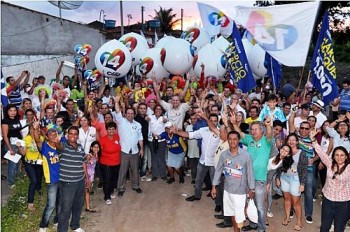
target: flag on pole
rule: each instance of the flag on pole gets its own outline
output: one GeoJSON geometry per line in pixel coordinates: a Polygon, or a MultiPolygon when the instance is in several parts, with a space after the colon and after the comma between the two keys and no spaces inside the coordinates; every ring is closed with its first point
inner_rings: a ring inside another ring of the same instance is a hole
{"type": "Polygon", "coordinates": [[[247,92],[255,87],[256,83],[253,75],[250,68],[244,48],[241,39],[241,37],[236,26],[235,22],[233,22],[232,33],[232,41],[226,51],[226,54],[230,71],[231,80],[237,83],[238,88],[241,89],[243,93],[247,93],[247,92]]]}
{"type": "Polygon", "coordinates": [[[226,16],[231,18],[244,27],[250,32],[258,44],[276,60],[286,66],[304,66],[306,60],[315,20],[319,4],[319,1],[315,2],[307,2],[292,4],[278,5],[266,7],[248,7],[238,6],[226,9],[225,10],[226,16]]]}
{"type": "Polygon", "coordinates": [[[282,64],[277,61],[267,52],[266,51],[265,57],[265,61],[264,63],[266,64],[267,72],[266,74],[267,76],[272,78],[272,83],[274,87],[275,90],[279,88],[280,83],[282,79],[282,64]]]}
{"type": "Polygon", "coordinates": [[[338,97],[338,88],[336,80],[336,70],[332,40],[331,35],[329,28],[329,22],[328,11],[326,11],[323,17],[322,25],[317,42],[315,48],[311,64],[311,80],[313,85],[322,95],[322,99],[326,105],[329,103],[337,97],[338,97]]]}
{"type": "Polygon", "coordinates": [[[1,71],[1,102],[3,106],[3,107],[7,107],[8,103],[9,105],[8,97],[6,89],[6,84],[5,79],[3,75],[2,68],[1,71]]]}
{"type": "Polygon", "coordinates": [[[201,3],[197,3],[201,17],[202,23],[204,28],[207,30],[211,37],[215,37],[219,34],[223,35],[225,38],[229,37],[232,33],[233,20],[226,16],[223,12],[212,6],[205,4],[201,3]]]}

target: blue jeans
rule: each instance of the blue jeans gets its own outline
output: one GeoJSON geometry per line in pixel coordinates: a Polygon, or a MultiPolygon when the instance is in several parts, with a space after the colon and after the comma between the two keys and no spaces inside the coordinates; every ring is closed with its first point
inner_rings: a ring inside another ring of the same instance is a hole
{"type": "Polygon", "coordinates": [[[47,202],[43,213],[41,222],[40,223],[40,228],[44,228],[48,227],[49,223],[49,220],[55,208],[56,208],[56,215],[54,219],[54,223],[57,223],[58,221],[59,209],[60,209],[59,205],[60,195],[59,186],[59,182],[54,183],[48,184],[47,185],[47,202]]]}
{"type": "Polygon", "coordinates": [[[150,145],[149,142],[148,142],[144,144],[144,154],[142,158],[140,159],[141,163],[140,168],[140,177],[146,176],[146,170],[148,165],[148,161],[151,157],[149,156],[151,156],[151,152],[149,146],[150,145]]]}
{"type": "Polygon", "coordinates": [[[333,221],[334,221],[334,232],[343,232],[345,229],[346,224],[350,214],[350,201],[342,202],[337,202],[331,201],[326,198],[322,201],[321,221],[321,225],[320,232],[327,232],[329,231],[333,221]]]}
{"type": "MultiPolygon", "coordinates": [[[[18,163],[15,163],[11,161],[8,160],[8,174],[7,179],[8,177],[8,183],[10,186],[15,184],[15,178],[16,176],[19,172],[19,165],[21,161],[20,159],[18,163]]],[[[13,145],[11,145],[11,146],[14,151],[14,152],[18,154],[18,150],[17,146],[13,145]]],[[[9,151],[9,150],[5,144],[5,153],[9,151]]]]}
{"type": "Polygon", "coordinates": [[[40,191],[41,189],[43,174],[43,169],[42,165],[33,164],[25,163],[25,170],[30,180],[30,182],[28,192],[28,203],[33,203],[34,201],[35,190],[40,191]]]}
{"type": "Polygon", "coordinates": [[[307,176],[305,186],[304,198],[305,216],[312,216],[313,214],[313,199],[314,195],[313,192],[314,186],[316,183],[316,179],[314,174],[315,170],[315,167],[313,171],[309,171],[307,172],[307,176]]]}
{"type": "Polygon", "coordinates": [[[73,230],[80,228],[80,217],[83,205],[84,205],[85,183],[85,178],[77,182],[60,182],[60,212],[58,218],[58,225],[57,232],[68,232],[68,227],[70,216],[72,215],[70,223],[70,228],[73,230]]]}
{"type": "Polygon", "coordinates": [[[265,231],[266,229],[266,206],[265,202],[266,188],[266,181],[257,181],[256,179],[255,184],[255,195],[254,199],[258,212],[258,224],[251,222],[250,223],[251,227],[256,228],[257,226],[258,231],[265,231]]]}

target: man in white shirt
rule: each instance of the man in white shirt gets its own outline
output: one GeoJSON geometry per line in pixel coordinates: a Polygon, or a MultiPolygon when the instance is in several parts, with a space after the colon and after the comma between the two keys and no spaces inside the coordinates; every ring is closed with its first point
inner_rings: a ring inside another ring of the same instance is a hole
{"type": "MultiPolygon", "coordinates": [[[[193,139],[202,139],[201,145],[201,149],[202,153],[199,162],[197,166],[197,174],[195,182],[195,195],[187,198],[186,197],[186,201],[191,201],[200,200],[202,195],[202,186],[207,172],[209,171],[210,176],[212,182],[214,175],[215,169],[214,164],[214,160],[215,152],[218,146],[220,139],[218,135],[208,127],[203,127],[198,130],[191,132],[181,131],[175,130],[174,133],[186,138],[193,139]]],[[[209,115],[209,119],[216,127],[218,123],[218,116],[214,114],[209,115]]]]}
{"type": "Polygon", "coordinates": [[[126,179],[126,175],[130,167],[131,172],[130,176],[132,187],[132,189],[138,193],[142,193],[143,192],[139,186],[140,177],[139,174],[139,163],[144,153],[142,132],[141,128],[141,124],[134,120],[135,114],[135,110],[131,108],[126,109],[125,118],[122,116],[119,103],[120,99],[120,96],[115,96],[115,103],[116,119],[118,127],[118,131],[120,139],[121,151],[121,161],[119,174],[118,181],[118,196],[122,197],[126,189],[125,186],[126,179]]]}
{"type": "Polygon", "coordinates": [[[322,125],[327,119],[327,118],[321,111],[323,108],[324,110],[324,105],[323,101],[319,100],[318,100],[314,102],[313,101],[311,106],[312,112],[310,112],[310,116],[312,115],[316,117],[317,120],[316,125],[316,129],[319,129],[322,125]]]}

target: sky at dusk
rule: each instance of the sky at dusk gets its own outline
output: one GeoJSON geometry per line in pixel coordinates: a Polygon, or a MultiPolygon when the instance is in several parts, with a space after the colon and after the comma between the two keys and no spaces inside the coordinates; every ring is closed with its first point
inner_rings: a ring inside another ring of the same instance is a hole
{"type": "MultiPolygon", "coordinates": [[[[194,25],[194,24],[201,25],[200,15],[198,9],[196,1],[170,1],[166,0],[162,1],[155,1],[123,1],[123,13],[124,25],[133,24],[141,21],[141,6],[145,6],[144,17],[144,21],[151,20],[155,15],[155,10],[159,10],[160,6],[165,9],[172,8],[177,19],[180,19],[181,15],[181,9],[185,10],[183,19],[184,23],[184,29],[194,25]],[[128,19],[127,14],[131,14],[132,19],[128,19]]],[[[62,18],[77,22],[88,23],[100,19],[100,12],[102,13],[101,19],[103,19],[103,15],[107,15],[105,17],[106,20],[110,19],[116,20],[116,26],[120,26],[120,1],[84,1],[80,8],[73,10],[62,10],[62,18]],[[105,13],[101,12],[102,9],[105,13]]],[[[35,1],[24,0],[20,1],[5,1],[7,2],[37,11],[49,14],[55,16],[59,16],[59,12],[58,8],[54,6],[47,1],[35,1]]],[[[203,3],[214,6],[219,9],[224,11],[233,6],[253,6],[255,1],[246,0],[244,1],[199,1],[203,3]]],[[[176,27],[176,29],[180,29],[180,22],[176,27]]]]}

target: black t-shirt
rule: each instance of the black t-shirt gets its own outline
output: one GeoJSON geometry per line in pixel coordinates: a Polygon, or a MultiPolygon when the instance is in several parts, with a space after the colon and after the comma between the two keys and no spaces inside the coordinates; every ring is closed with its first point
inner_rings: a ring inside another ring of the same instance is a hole
{"type": "Polygon", "coordinates": [[[148,140],[148,126],[149,124],[147,120],[140,115],[138,113],[134,119],[136,121],[140,123],[142,128],[143,143],[146,144],[148,140]]]}
{"type": "Polygon", "coordinates": [[[7,124],[9,128],[8,133],[8,138],[17,138],[22,139],[22,137],[20,131],[22,130],[22,126],[19,119],[14,119],[6,118],[2,120],[2,124],[7,124]]]}

